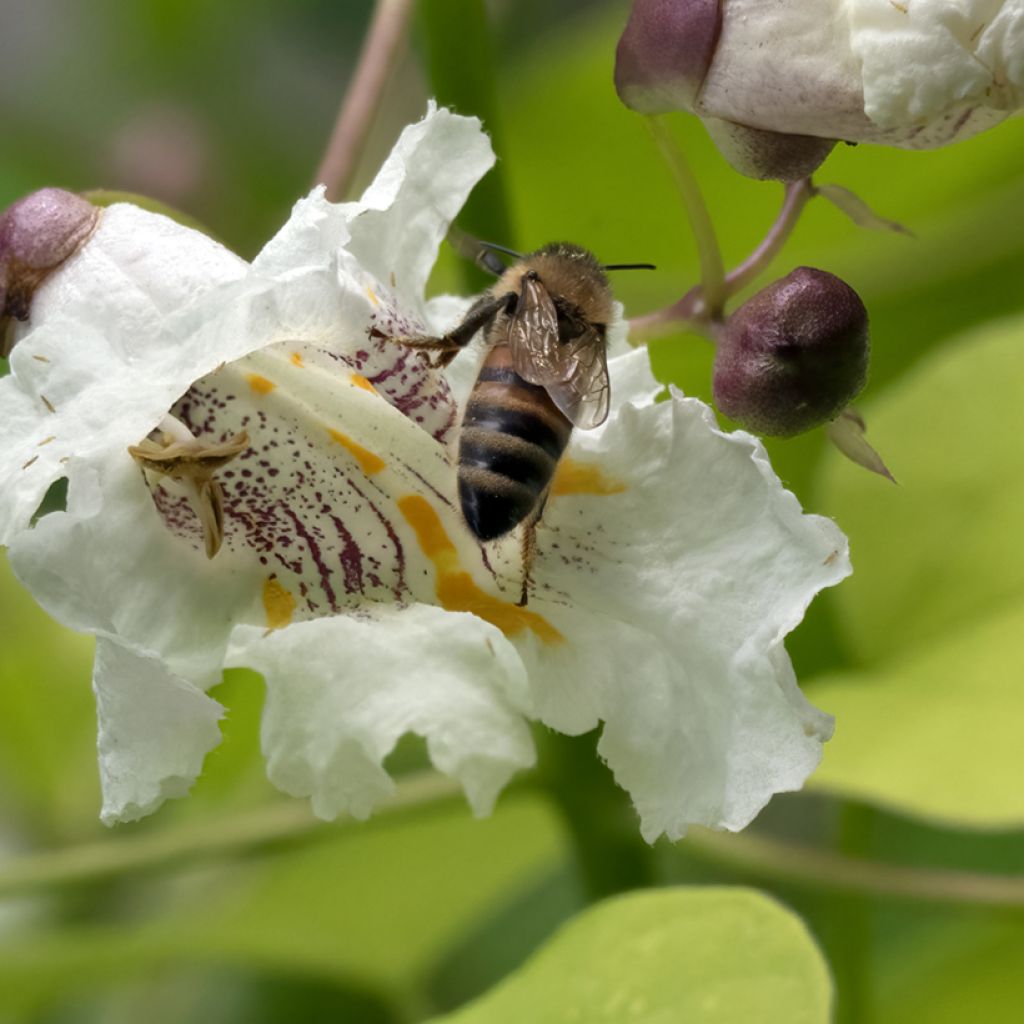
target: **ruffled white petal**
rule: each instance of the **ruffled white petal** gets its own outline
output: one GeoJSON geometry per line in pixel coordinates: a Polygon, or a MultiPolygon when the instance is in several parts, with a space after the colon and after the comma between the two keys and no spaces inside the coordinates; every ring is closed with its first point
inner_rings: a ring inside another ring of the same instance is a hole
{"type": "Polygon", "coordinates": [[[66,463],[74,457],[87,464],[144,436],[197,375],[234,356],[237,343],[224,353],[183,345],[181,323],[205,296],[245,274],[245,264],[211,239],[160,216],[123,204],[105,210],[98,228],[84,248],[42,286],[33,300],[30,328],[22,336],[11,357],[11,374],[0,382],[0,403],[5,423],[5,442],[0,455],[0,543],[7,543],[17,530],[24,529],[50,484],[67,473],[66,463]]]}
{"type": "Polygon", "coordinates": [[[461,783],[476,814],[488,814],[497,795],[513,773],[534,763],[532,742],[523,717],[527,696],[525,670],[514,648],[496,628],[471,615],[452,613],[425,604],[399,608],[369,605],[357,616],[321,618],[271,632],[240,626],[233,635],[227,664],[254,668],[265,676],[268,693],[262,732],[270,779],[293,796],[310,796],[316,815],[330,819],[344,812],[363,819],[394,789],[383,763],[403,733],[412,732],[425,737],[433,765],[461,783]]]}
{"type": "Polygon", "coordinates": [[[99,765],[103,800],[101,818],[105,824],[136,820],[156,810],[166,799],[185,796],[200,771],[205,754],[220,742],[219,720],[224,708],[187,681],[169,672],[160,658],[133,651],[113,641],[100,639],[97,643],[93,685],[97,703],[99,765]]]}
{"type": "Polygon", "coordinates": [[[75,474],[77,485],[69,494],[67,511],[45,515],[34,528],[17,536],[8,550],[12,568],[38,601],[56,619],[78,632],[91,633],[159,655],[173,673],[205,688],[217,682],[230,627],[240,618],[261,622],[260,595],[264,576],[256,559],[224,552],[212,561],[171,534],[156,509],[137,466],[127,456],[100,468],[75,474]]]}
{"type": "Polygon", "coordinates": [[[693,109],[704,117],[765,131],[920,148],[937,147],[984,130],[1024,104],[1024,3],[1020,0],[847,0],[808,3],[803,0],[727,0],[718,47],[693,109]]]}
{"type": "Polygon", "coordinates": [[[448,226],[481,176],[494,164],[494,154],[476,119],[461,117],[431,104],[425,119],[405,129],[378,175],[359,200],[338,205],[326,202],[322,186],[296,205],[290,220],[253,262],[253,273],[283,279],[289,285],[274,296],[276,316],[286,338],[312,342],[343,357],[351,368],[363,375],[393,404],[439,440],[452,439],[457,413],[444,376],[434,371],[426,354],[401,348],[388,340],[393,337],[425,335],[432,329],[422,293],[448,226]]]}
{"type": "Polygon", "coordinates": [[[775,792],[797,788],[815,766],[831,729],[829,719],[809,706],[795,686],[781,640],[799,622],[814,593],[849,574],[846,540],[830,521],[802,514],[797,502],[772,473],[761,444],[745,433],[721,434],[704,404],[675,395],[670,402],[622,409],[600,432],[575,434],[569,456],[581,464],[599,464],[606,493],[564,494],[550,500],[538,538],[537,599],[530,604],[567,637],[564,646],[532,646],[525,654],[540,719],[558,730],[577,734],[605,721],[600,749],[621,784],[633,795],[645,838],[679,837],[691,823],[736,829],[743,827],[775,792]],[[558,595],[571,595],[571,605],[558,602],[558,595]]]}
{"type": "MultiPolygon", "coordinates": [[[[527,716],[572,733],[606,722],[600,750],[637,803],[645,836],[679,835],[690,822],[740,828],[775,791],[797,787],[816,762],[830,722],[802,699],[781,643],[815,592],[847,572],[845,542],[831,524],[801,514],[751,437],[716,432],[705,407],[678,397],[660,405],[645,351],[628,352],[619,320],[610,328],[613,413],[602,429],[576,433],[545,510],[530,608],[516,607],[523,575],[516,536],[480,549],[460,518],[452,447],[458,414],[445,379],[392,339],[458,313],[455,303],[423,305],[422,289],[446,225],[494,157],[476,122],[434,109],[408,130],[362,201],[333,207],[314,191],[249,269],[208,239],[127,206],[110,208],[94,238],[40,295],[0,393],[9,442],[0,465],[0,536],[10,538],[13,567],[57,618],[100,637],[97,665],[105,821],[136,817],[186,789],[216,738],[219,707],[203,694],[226,662],[263,671],[269,688],[263,740],[272,779],[286,791],[311,796],[318,815],[365,815],[393,788],[384,761],[404,732],[423,734],[435,765],[461,782],[475,811],[485,812],[512,772],[533,763],[527,716]],[[127,452],[170,410],[202,443],[217,444],[244,429],[249,446],[216,473],[223,490],[223,546],[212,562],[204,555],[199,522],[184,484],[143,474],[127,452]],[[25,529],[49,482],[64,474],[69,479],[68,507],[25,529]]],[[[471,386],[479,350],[455,361],[463,393],[471,386]]]]}
{"type": "Polygon", "coordinates": [[[994,120],[1024,103],[1021,72],[1024,41],[1024,4],[1019,0],[914,0],[898,4],[887,0],[849,0],[851,46],[862,67],[865,112],[880,128],[919,127],[952,114],[968,118],[975,107],[991,108],[994,120]]]}
{"type": "Polygon", "coordinates": [[[477,119],[458,116],[445,109],[439,109],[431,102],[425,119],[405,129],[375,179],[357,203],[342,204],[342,214],[348,218],[351,240],[347,248],[356,263],[382,282],[390,282],[400,307],[424,318],[424,290],[439,247],[452,220],[464,204],[473,186],[493,165],[495,157],[477,119]]]}

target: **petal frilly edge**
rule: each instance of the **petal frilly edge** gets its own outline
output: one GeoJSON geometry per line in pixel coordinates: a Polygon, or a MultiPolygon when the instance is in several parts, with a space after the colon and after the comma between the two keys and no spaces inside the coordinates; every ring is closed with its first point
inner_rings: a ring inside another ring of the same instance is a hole
{"type": "Polygon", "coordinates": [[[107,825],[139,819],[157,809],[166,799],[184,796],[200,772],[205,755],[220,742],[219,721],[224,709],[190,682],[170,672],[160,658],[101,638],[97,642],[93,685],[97,704],[99,765],[102,796],[101,820],[107,825]]]}
{"type": "Polygon", "coordinates": [[[575,434],[569,455],[581,464],[600,464],[604,493],[566,495],[550,501],[538,539],[536,608],[567,638],[563,646],[523,648],[540,720],[561,731],[576,735],[605,722],[599,750],[635,802],[645,838],[680,838],[691,823],[736,830],[746,825],[775,793],[798,788],[821,759],[821,745],[831,733],[831,718],[810,706],[797,687],[782,642],[819,589],[836,584],[850,572],[846,539],[831,521],[803,514],[797,501],[772,472],[761,442],[744,432],[722,433],[707,405],[673,392],[670,401],[640,408],[628,404],[599,432],[575,434]]]}
{"type": "Polygon", "coordinates": [[[400,737],[409,732],[425,737],[430,758],[437,769],[459,780],[475,813],[486,814],[513,773],[534,763],[533,743],[524,718],[528,691],[524,666],[515,649],[498,629],[474,616],[420,604],[401,608],[371,605],[357,615],[313,619],[273,632],[242,625],[234,631],[226,664],[256,669],[268,684],[261,737],[271,782],[292,795],[312,798],[314,813],[329,820],[344,812],[364,819],[395,787],[383,764],[400,737]]]}

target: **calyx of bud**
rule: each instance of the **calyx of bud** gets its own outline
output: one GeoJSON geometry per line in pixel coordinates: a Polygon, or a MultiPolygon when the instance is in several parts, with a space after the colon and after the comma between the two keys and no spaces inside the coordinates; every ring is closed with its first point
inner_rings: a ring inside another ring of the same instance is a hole
{"type": "Polygon", "coordinates": [[[792,437],[836,418],[866,383],[869,350],[867,312],[857,293],[837,276],[815,268],[801,267],[757,293],[729,318],[720,336],[713,371],[713,393],[718,409],[743,426],[767,436],[792,437]]]}
{"type": "Polygon", "coordinates": [[[33,295],[44,280],[78,250],[93,233],[101,211],[74,193],[54,188],[44,188],[14,202],[0,217],[0,347],[0,354],[6,357],[13,346],[11,327],[13,320],[24,321],[28,319],[33,295]]]}
{"type": "Polygon", "coordinates": [[[721,0],[634,0],[630,16],[616,51],[615,84],[620,97],[627,106],[643,113],[661,113],[682,108],[692,110],[714,55],[722,25],[721,0]]]}

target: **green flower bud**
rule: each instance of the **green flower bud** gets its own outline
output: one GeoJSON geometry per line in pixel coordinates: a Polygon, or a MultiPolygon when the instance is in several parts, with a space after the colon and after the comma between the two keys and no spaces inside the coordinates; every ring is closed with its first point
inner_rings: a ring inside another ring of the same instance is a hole
{"type": "Polygon", "coordinates": [[[26,321],[29,316],[32,297],[42,282],[80,248],[93,233],[101,212],[81,197],[60,189],[45,187],[15,202],[0,217],[0,347],[0,354],[7,356],[13,344],[10,338],[11,320],[26,321]]]}
{"type": "Polygon", "coordinates": [[[837,417],[866,383],[869,350],[867,312],[857,293],[837,276],[821,270],[801,266],[755,295],[730,317],[719,339],[713,373],[713,394],[718,408],[736,422],[762,435],[786,437],[797,435],[837,417]]]}

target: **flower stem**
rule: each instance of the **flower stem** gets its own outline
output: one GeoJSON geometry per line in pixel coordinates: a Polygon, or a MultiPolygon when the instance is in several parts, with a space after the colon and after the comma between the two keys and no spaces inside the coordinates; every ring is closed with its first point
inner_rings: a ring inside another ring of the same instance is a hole
{"type": "MultiPolygon", "coordinates": [[[[870,1020],[872,970],[870,962],[872,939],[873,915],[870,901],[863,893],[837,893],[830,902],[830,933],[822,939],[833,970],[836,987],[836,1024],[858,1024],[870,1020]]],[[[875,814],[871,808],[844,800],[840,805],[835,844],[839,853],[858,859],[871,856],[875,814]]]]}
{"type": "Polygon", "coordinates": [[[697,243],[701,272],[701,295],[703,311],[711,320],[719,316],[727,296],[724,265],[717,237],[697,181],[681,149],[676,143],[662,117],[647,117],[646,122],[658,147],[667,163],[682,197],[689,221],[697,243]]]}
{"type": "Polygon", "coordinates": [[[655,883],[655,871],[651,848],[640,838],[636,814],[626,793],[617,787],[610,772],[596,752],[597,730],[582,737],[569,737],[559,733],[547,732],[538,736],[540,760],[539,781],[542,788],[558,807],[573,839],[577,863],[587,895],[592,900],[655,883]]]}
{"type": "Polygon", "coordinates": [[[314,184],[324,183],[327,187],[327,198],[334,201],[344,198],[351,184],[359,157],[379,106],[383,91],[401,50],[413,5],[413,0],[376,0],[374,11],[353,77],[342,103],[328,144],[315,176],[314,184]]]}
{"type": "MultiPolygon", "coordinates": [[[[231,818],[132,835],[121,833],[112,838],[57,850],[28,854],[0,862],[0,898],[40,891],[83,884],[125,874],[174,869],[186,863],[252,855],[334,838],[344,831],[373,828],[375,822],[419,814],[462,801],[458,784],[431,771],[402,778],[393,797],[367,823],[344,819],[330,824],[314,818],[305,803],[291,799],[231,818]]],[[[1024,877],[893,865],[770,838],[752,832],[729,834],[694,828],[684,841],[686,852],[715,865],[732,868],[755,877],[816,890],[834,891],[907,901],[1024,910],[1024,877]]],[[[612,784],[608,772],[593,755],[593,739],[551,735],[554,747],[565,742],[567,750],[547,749],[551,770],[581,769],[581,777],[562,776],[560,801],[574,790],[587,793],[597,776],[600,788],[612,784]]],[[[572,814],[578,842],[609,829],[609,823],[584,818],[591,811],[581,802],[572,814]]],[[[623,793],[615,813],[628,812],[629,833],[617,848],[647,851],[637,834],[635,817],[623,793]]],[[[597,862],[590,868],[596,882],[604,875],[620,879],[646,877],[647,870],[612,872],[597,862]]],[[[551,792],[550,781],[543,776],[520,784],[541,783],[551,792]]],[[[595,862],[602,847],[598,842],[587,855],[595,862]]]]}
{"type": "MultiPolygon", "coordinates": [[[[210,822],[117,837],[66,848],[20,856],[0,863],[0,898],[97,881],[124,874],[174,868],[196,860],[209,861],[263,852],[286,845],[303,844],[335,837],[355,826],[370,827],[372,823],[360,823],[348,818],[331,824],[315,818],[304,801],[279,802],[230,819],[219,818],[210,822]]],[[[446,805],[461,798],[461,790],[455,782],[432,771],[402,779],[393,797],[378,810],[375,818],[385,819],[446,805]]]]}
{"type": "MultiPolygon", "coordinates": [[[[816,193],[809,178],[789,183],[785,187],[784,201],[778,217],[762,241],[744,261],[725,275],[722,284],[722,302],[739,292],[769,265],[789,238],[806,204],[816,193]]],[[[713,325],[714,308],[705,297],[705,289],[702,284],[693,287],[677,302],[663,309],[630,320],[630,337],[634,344],[642,344],[647,337],[657,333],[663,326],[683,324],[714,342],[714,331],[709,329],[709,324],[713,325]]]]}
{"type": "Polygon", "coordinates": [[[784,203],[776,220],[760,244],[743,262],[726,275],[725,284],[726,293],[730,296],[738,292],[770,264],[790,236],[804,207],[815,194],[809,178],[785,184],[784,203]]]}
{"type": "Polygon", "coordinates": [[[813,848],[752,833],[732,834],[693,829],[683,841],[686,851],[712,864],[728,866],[761,879],[789,884],[811,890],[824,890],[876,898],[892,898],[900,901],[1024,910],[1024,876],[992,874],[888,864],[831,850],[813,848]]]}

